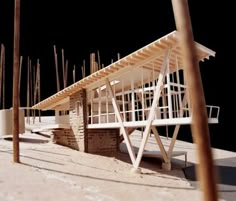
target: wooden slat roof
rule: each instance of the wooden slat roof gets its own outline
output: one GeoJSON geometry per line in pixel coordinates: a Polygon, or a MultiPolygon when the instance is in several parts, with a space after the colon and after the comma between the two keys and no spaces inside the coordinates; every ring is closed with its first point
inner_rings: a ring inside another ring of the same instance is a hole
{"type": "MultiPolygon", "coordinates": [[[[182,59],[180,47],[178,41],[178,31],[174,31],[170,33],[136,51],[121,59],[96,72],[67,87],[53,95],[42,101],[32,107],[34,109],[41,109],[43,110],[52,109],[56,106],[62,105],[68,103],[69,100],[68,97],[69,96],[83,88],[89,88],[92,86],[98,86],[98,83],[107,78],[111,78],[115,76],[120,73],[126,73],[132,69],[142,66],[144,70],[145,69],[149,70],[153,70],[153,66],[155,66],[155,71],[159,71],[161,67],[164,57],[166,51],[170,48],[172,49],[170,59],[170,71],[175,71],[176,58],[178,58],[179,69],[183,68],[182,63],[182,59]]],[[[199,61],[204,61],[204,59],[209,59],[210,56],[215,56],[215,52],[204,46],[196,42],[197,56],[199,61]]],[[[134,73],[131,75],[135,77],[134,73]]]]}

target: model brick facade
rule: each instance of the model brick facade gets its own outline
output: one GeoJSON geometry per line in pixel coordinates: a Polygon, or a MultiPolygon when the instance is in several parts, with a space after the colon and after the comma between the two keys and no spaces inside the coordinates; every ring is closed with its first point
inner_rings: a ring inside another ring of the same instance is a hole
{"type": "Polygon", "coordinates": [[[87,110],[86,91],[84,88],[76,93],[70,96],[69,120],[71,129],[57,130],[53,131],[55,143],[63,145],[80,151],[92,153],[105,152],[117,151],[119,143],[119,129],[87,129],[87,110]]]}

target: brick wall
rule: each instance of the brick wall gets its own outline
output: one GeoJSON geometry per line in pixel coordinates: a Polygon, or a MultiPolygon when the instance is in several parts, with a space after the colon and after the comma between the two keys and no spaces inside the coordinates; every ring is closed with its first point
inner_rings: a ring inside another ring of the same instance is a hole
{"type": "MultiPolygon", "coordinates": [[[[87,148],[86,152],[91,153],[113,152],[114,152],[118,151],[119,145],[119,129],[88,129],[87,132],[88,136],[87,145],[85,143],[85,147],[87,147],[87,148]]],[[[53,133],[53,141],[58,144],[66,146],[77,150],[84,151],[86,150],[80,150],[80,149],[77,136],[74,133],[72,129],[64,129],[62,130],[54,130],[53,133]]]]}
{"type": "Polygon", "coordinates": [[[88,129],[88,152],[90,153],[109,152],[113,152],[118,151],[119,143],[119,129],[88,129]]]}
{"type": "Polygon", "coordinates": [[[85,152],[87,151],[87,128],[86,130],[87,124],[87,106],[86,95],[86,91],[87,90],[83,89],[79,91],[70,96],[70,106],[69,111],[70,123],[74,136],[73,143],[76,143],[78,148],[78,150],[85,152]]]}
{"type": "Polygon", "coordinates": [[[78,92],[70,96],[69,120],[70,121],[71,129],[57,130],[53,131],[55,143],[63,145],[84,152],[95,153],[104,152],[117,151],[119,146],[119,129],[87,129],[87,108],[86,95],[86,91],[87,90],[83,89],[78,92]]]}
{"type": "Polygon", "coordinates": [[[69,119],[71,129],[57,130],[53,131],[54,137],[54,141],[58,144],[64,145],[77,150],[85,152],[87,151],[87,116],[86,91],[87,90],[83,89],[70,96],[69,119]]]}
{"type": "Polygon", "coordinates": [[[79,150],[79,145],[77,141],[76,136],[74,134],[72,129],[64,129],[60,130],[56,130],[52,131],[53,133],[53,139],[52,139],[54,143],[55,143],[69,147],[73,149],[79,150]]]}

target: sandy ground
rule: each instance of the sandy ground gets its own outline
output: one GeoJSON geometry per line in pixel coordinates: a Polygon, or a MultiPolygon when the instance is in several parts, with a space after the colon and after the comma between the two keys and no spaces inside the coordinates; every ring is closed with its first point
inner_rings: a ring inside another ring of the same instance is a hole
{"type": "MultiPolygon", "coordinates": [[[[12,148],[12,140],[0,139],[0,201],[76,201],[80,200],[91,201],[135,201],[143,200],[150,201],[167,201],[202,200],[202,193],[196,185],[192,185],[186,178],[182,169],[184,166],[184,157],[180,156],[172,160],[172,171],[166,171],[161,168],[161,160],[157,158],[143,158],[141,165],[141,174],[131,172],[132,166],[129,157],[126,153],[110,153],[106,155],[95,155],[79,152],[75,150],[52,143],[49,138],[27,132],[26,134],[20,136],[20,164],[13,163],[12,148]]],[[[193,144],[178,141],[176,145],[176,150],[183,150],[183,146],[188,152],[188,166],[195,162],[195,149],[193,144]]],[[[227,193],[230,193],[228,197],[221,196],[222,200],[230,200],[236,197],[235,188],[227,193]]],[[[153,149],[157,146],[152,137],[148,141],[147,149],[153,149]]],[[[140,136],[134,134],[131,139],[134,144],[140,142],[140,136]]],[[[222,158],[226,156],[220,152],[216,154],[218,158],[222,158]]],[[[231,153],[230,157],[235,157],[236,153],[231,153]]]]}

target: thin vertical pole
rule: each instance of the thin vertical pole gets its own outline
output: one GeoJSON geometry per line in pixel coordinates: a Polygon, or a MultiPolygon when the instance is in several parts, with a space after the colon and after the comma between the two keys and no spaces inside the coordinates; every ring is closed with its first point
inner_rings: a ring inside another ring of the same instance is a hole
{"type": "Polygon", "coordinates": [[[2,97],[1,99],[2,95],[1,97],[2,94],[2,82],[3,84],[2,80],[3,82],[2,77],[3,73],[2,75],[3,63],[3,44],[1,44],[1,46],[0,53],[1,51],[0,60],[0,108],[1,106],[2,97]]]}
{"type": "Polygon", "coordinates": [[[3,102],[2,101],[2,105],[3,103],[2,108],[5,109],[5,48],[3,44],[3,52],[4,50],[3,54],[4,52],[3,57],[3,61],[2,65],[3,63],[2,68],[3,79],[2,94],[3,98],[2,100],[3,102]]]}
{"type": "Polygon", "coordinates": [[[124,90],[124,79],[122,79],[122,99],[123,109],[123,113],[124,123],[127,119],[126,118],[126,107],[125,103],[126,99],[125,101],[124,90]]]}
{"type": "Polygon", "coordinates": [[[132,115],[132,120],[134,123],[135,119],[135,104],[134,89],[134,81],[132,77],[131,79],[131,101],[132,115]]]}
{"type": "Polygon", "coordinates": [[[64,53],[64,49],[61,50],[62,58],[62,67],[63,81],[63,88],[65,88],[65,66],[64,53]]]}
{"type": "Polygon", "coordinates": [[[100,58],[99,50],[97,51],[98,61],[98,69],[100,70],[101,69],[101,65],[100,58]]]}
{"type": "Polygon", "coordinates": [[[180,83],[179,72],[178,59],[176,56],[176,73],[177,79],[178,89],[178,93],[179,107],[178,115],[180,116],[180,112],[183,108],[181,98],[181,92],[180,83]]]}
{"type": "Polygon", "coordinates": [[[65,65],[64,79],[64,88],[68,87],[67,86],[68,72],[68,60],[66,60],[65,65]]]}
{"type": "Polygon", "coordinates": [[[83,78],[85,78],[86,74],[85,70],[86,68],[85,60],[83,60],[83,78]]]}
{"type": "Polygon", "coordinates": [[[101,99],[101,87],[99,87],[99,91],[98,94],[99,92],[98,97],[99,95],[98,99],[99,97],[98,108],[98,122],[100,125],[101,121],[101,106],[102,108],[101,99]]]}
{"type": "Polygon", "coordinates": [[[19,90],[18,86],[19,82],[19,67],[20,57],[19,59],[20,45],[20,0],[15,0],[14,15],[14,46],[13,51],[14,49],[13,56],[14,54],[13,63],[13,112],[13,122],[12,120],[13,126],[12,124],[13,131],[12,129],[13,135],[13,160],[16,164],[20,162],[19,149],[19,90]]]}
{"type": "Polygon", "coordinates": [[[144,92],[145,94],[144,89],[144,79],[143,70],[143,66],[142,68],[141,75],[142,89],[142,101],[141,99],[142,103],[142,119],[144,122],[145,119],[145,115],[146,103],[146,101],[144,105],[144,92]]]}
{"type": "MultiPolygon", "coordinates": [[[[32,78],[33,80],[32,69],[32,62],[30,58],[29,60],[29,65],[30,79],[30,94],[29,92],[30,96],[30,106],[34,105],[33,104],[33,96],[32,98],[33,94],[33,83],[31,82],[33,82],[32,78]]],[[[33,116],[33,110],[30,110],[30,116],[34,117],[33,116]]]]}
{"type": "Polygon", "coordinates": [[[109,123],[109,112],[108,99],[108,91],[106,87],[106,98],[107,96],[106,101],[106,116],[107,120],[106,123],[109,123]]]}
{"type": "Polygon", "coordinates": [[[75,83],[75,78],[76,80],[75,75],[75,68],[76,66],[74,64],[73,69],[73,83],[75,83]]]}
{"type": "Polygon", "coordinates": [[[169,63],[167,64],[168,66],[168,72],[166,76],[167,80],[167,92],[168,108],[168,115],[169,119],[173,118],[172,104],[171,93],[171,88],[170,84],[171,84],[170,78],[170,74],[169,63]]]}
{"type": "MultiPolygon", "coordinates": [[[[36,76],[35,72],[36,72],[35,68],[36,68],[34,64],[32,67],[32,105],[35,105],[36,103],[35,97],[34,93],[35,95],[35,89],[36,83],[35,79],[36,81],[36,76]]],[[[35,110],[32,111],[33,113],[32,117],[33,115],[33,125],[35,122],[35,110]]]]}
{"type": "Polygon", "coordinates": [[[27,123],[30,123],[30,112],[29,108],[30,106],[30,60],[28,56],[27,63],[27,123]]]}
{"type": "Polygon", "coordinates": [[[59,79],[58,64],[58,59],[56,50],[56,46],[54,44],[54,58],[55,62],[56,74],[56,79],[57,87],[57,91],[60,91],[60,83],[59,79]]]}
{"type": "MultiPolygon", "coordinates": [[[[38,72],[37,70],[38,75],[37,73],[37,78],[38,86],[37,84],[38,96],[38,102],[40,102],[41,98],[41,92],[40,94],[41,89],[40,82],[40,63],[38,58],[37,63],[38,68],[37,66],[38,72]]],[[[39,122],[41,122],[41,112],[42,111],[38,110],[39,122]]]]}
{"type": "Polygon", "coordinates": [[[193,138],[197,146],[197,149],[199,165],[197,165],[197,175],[200,183],[200,187],[203,192],[203,197],[205,201],[217,201],[218,199],[215,174],[214,170],[212,151],[210,147],[209,130],[208,126],[208,122],[205,104],[205,99],[204,95],[199,67],[197,59],[191,22],[188,8],[188,4],[187,0],[172,0],[173,9],[177,31],[179,31],[180,36],[179,40],[181,49],[182,51],[185,77],[189,88],[190,102],[192,110],[192,122],[191,126],[193,138]]]}
{"type": "Polygon", "coordinates": [[[120,53],[117,53],[117,59],[120,60],[120,53]]]}

